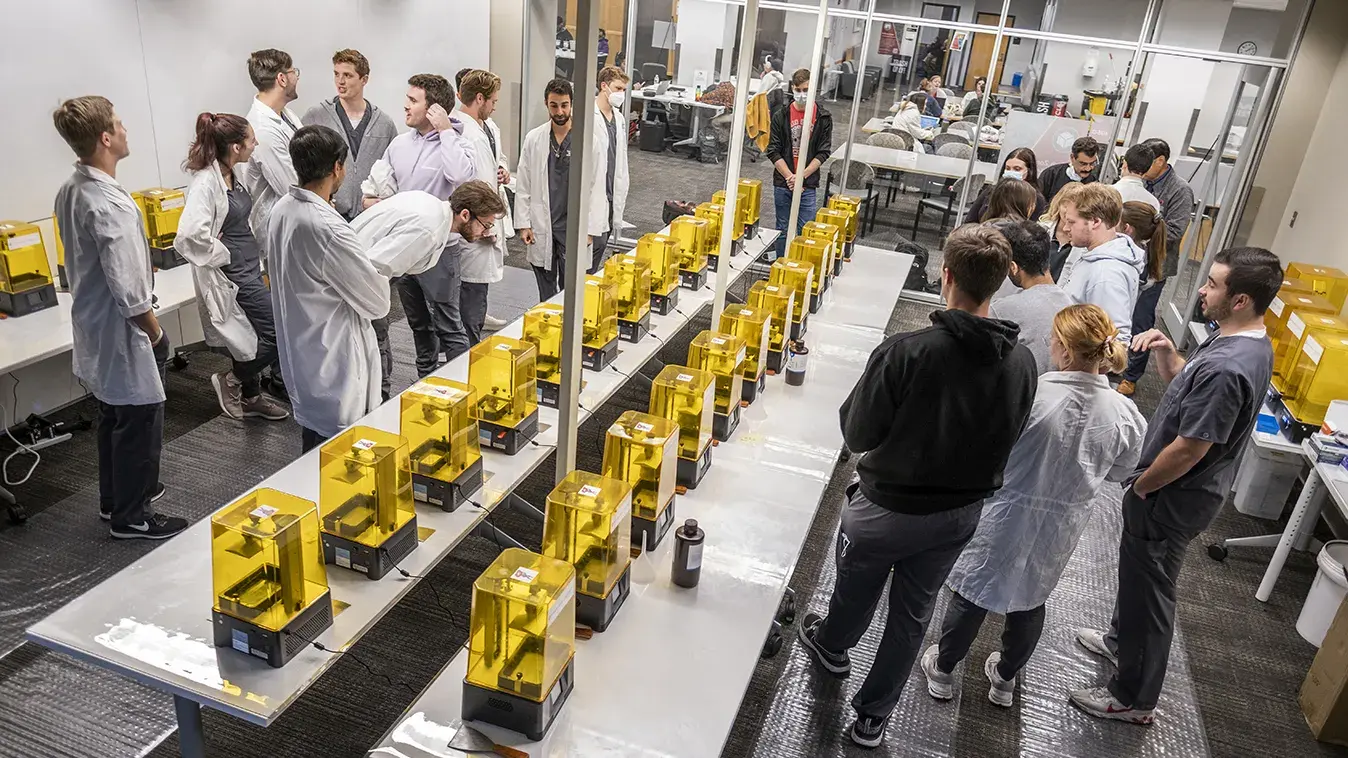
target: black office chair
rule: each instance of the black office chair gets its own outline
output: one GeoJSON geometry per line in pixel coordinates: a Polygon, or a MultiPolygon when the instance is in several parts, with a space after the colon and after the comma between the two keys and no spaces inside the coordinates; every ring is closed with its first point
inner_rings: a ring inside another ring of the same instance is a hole
{"type": "Polygon", "coordinates": [[[649,62],[642,64],[641,69],[640,81],[645,84],[649,84],[654,83],[657,79],[661,80],[665,80],[669,79],[667,68],[662,64],[649,62]]]}

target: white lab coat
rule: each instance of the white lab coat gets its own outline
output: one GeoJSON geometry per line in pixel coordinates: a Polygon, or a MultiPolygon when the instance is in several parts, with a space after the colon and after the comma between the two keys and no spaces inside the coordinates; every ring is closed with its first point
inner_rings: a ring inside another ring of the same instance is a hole
{"type": "MultiPolygon", "coordinates": [[[[630,181],[627,148],[627,124],[623,119],[621,110],[616,108],[613,111],[616,122],[616,132],[618,140],[613,195],[612,222],[609,226],[614,240],[620,235],[623,228],[623,220],[630,181]]],[[[605,186],[607,171],[607,156],[609,143],[607,126],[596,103],[594,110],[594,124],[600,149],[600,161],[596,180],[607,198],[605,186]]]]}
{"type": "Polygon", "coordinates": [[[296,128],[291,127],[273,110],[254,97],[247,118],[254,131],[257,144],[249,161],[242,172],[237,165],[235,170],[253,199],[253,206],[250,216],[250,225],[255,237],[261,246],[265,263],[267,252],[266,242],[269,232],[269,218],[272,208],[298,181],[288,149],[290,140],[301,123],[300,117],[285,108],[285,115],[296,128]]]}
{"type": "MultiPolygon", "coordinates": [[[[528,263],[546,270],[551,270],[552,256],[552,221],[548,163],[551,151],[552,125],[550,121],[528,132],[524,140],[516,177],[516,211],[514,222],[517,229],[531,228],[536,242],[526,248],[528,263]]],[[[591,144],[588,148],[590,162],[594,170],[590,196],[587,234],[596,237],[608,230],[607,215],[608,211],[604,177],[600,168],[605,149],[597,135],[592,135],[591,144]]],[[[572,164],[570,180],[579,182],[581,175],[580,166],[572,164]]],[[[577,134],[573,131],[571,137],[574,143],[577,134]]]]}
{"type": "Polygon", "coordinates": [[[362,212],[351,224],[376,271],[386,277],[420,274],[435,266],[449,240],[452,214],[449,203],[422,191],[408,191],[393,195],[362,212]]]}
{"type": "MultiPolygon", "coordinates": [[[[486,239],[464,244],[460,272],[462,282],[473,283],[495,283],[503,279],[505,246],[508,236],[513,236],[513,229],[508,218],[503,216],[494,226],[494,239],[486,239]]],[[[475,172],[474,179],[482,181],[502,192],[497,180],[497,168],[507,168],[503,142],[495,122],[490,118],[486,120],[486,129],[490,129],[497,148],[497,157],[493,157],[491,143],[484,128],[476,119],[460,110],[455,110],[455,117],[463,122],[462,136],[469,141],[474,153],[475,172]]]]}
{"type": "Polygon", "coordinates": [[[1141,453],[1147,422],[1131,401],[1111,389],[1105,376],[1073,372],[1048,372],[1039,378],[1036,396],[1026,428],[1012,450],[1006,466],[1003,488],[985,503],[978,528],[946,580],[951,589],[983,609],[999,613],[1030,610],[1044,604],[1060,578],[1091,515],[1095,498],[1107,482],[1122,482],[1133,472],[1141,453]]]}
{"type": "Polygon", "coordinates": [[[389,281],[373,267],[355,231],[330,204],[304,188],[294,187],[276,205],[271,216],[268,245],[274,265],[270,273],[280,361],[287,383],[295,420],[302,426],[327,437],[354,423],[379,404],[381,396],[381,372],[378,348],[371,320],[387,316],[390,305],[389,281]]]}
{"type": "Polygon", "coordinates": [[[238,287],[220,269],[231,261],[231,253],[219,238],[229,205],[226,185],[218,164],[214,163],[207,168],[192,172],[187,188],[185,205],[173,244],[175,250],[192,264],[193,280],[207,345],[227,348],[236,361],[251,361],[256,355],[258,337],[237,299],[238,287]]]}
{"type": "Polygon", "coordinates": [[[764,74],[761,78],[759,89],[759,93],[769,92],[786,85],[786,79],[782,73],[774,69],[764,74]]]}

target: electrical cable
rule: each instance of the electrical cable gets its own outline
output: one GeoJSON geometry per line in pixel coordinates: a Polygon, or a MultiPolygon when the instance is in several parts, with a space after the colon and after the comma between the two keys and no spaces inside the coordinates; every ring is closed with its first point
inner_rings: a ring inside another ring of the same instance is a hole
{"type": "Polygon", "coordinates": [[[365,669],[371,676],[381,678],[393,686],[400,686],[406,689],[415,696],[421,693],[405,682],[394,680],[386,674],[376,671],[360,658],[349,650],[343,651],[333,650],[312,639],[306,637],[292,630],[285,630],[284,634],[295,636],[320,651],[334,656],[349,657],[365,669]]]}
{"type": "MultiPolygon", "coordinates": [[[[4,427],[5,433],[18,448],[5,457],[0,466],[0,477],[6,486],[15,487],[23,485],[30,479],[41,460],[40,454],[34,449],[22,443],[14,436],[9,420],[9,410],[0,404],[0,409],[4,414],[0,419],[0,426],[4,427]],[[22,454],[27,454],[33,456],[33,461],[28,470],[21,479],[11,480],[8,469],[12,459],[22,454]]],[[[17,424],[18,406],[18,399],[17,392],[20,380],[16,375],[11,374],[14,383],[12,388],[14,420],[17,424]]]]}
{"type": "Polygon", "coordinates": [[[427,580],[425,584],[430,588],[435,598],[436,604],[449,616],[451,624],[457,625],[456,616],[443,601],[434,583],[426,575],[416,575],[412,574],[398,565],[398,562],[394,560],[385,547],[381,546],[379,549],[388,559],[391,563],[394,570],[400,574],[403,578],[427,580]]]}

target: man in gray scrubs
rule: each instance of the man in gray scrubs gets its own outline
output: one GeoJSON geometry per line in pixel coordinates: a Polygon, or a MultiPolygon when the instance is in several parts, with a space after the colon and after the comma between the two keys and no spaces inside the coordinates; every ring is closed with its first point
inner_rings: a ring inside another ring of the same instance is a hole
{"type": "Polygon", "coordinates": [[[1184,360],[1161,332],[1152,329],[1134,338],[1132,350],[1152,352],[1169,386],[1149,426],[1139,466],[1123,498],[1118,591],[1110,631],[1080,629],[1077,643],[1115,664],[1117,672],[1105,686],[1071,691],[1071,702],[1093,716],[1150,725],[1166,671],[1173,632],[1177,598],[1176,585],[1187,546],[1219,513],[1236,472],[1233,465],[1252,431],[1271,378],[1273,351],[1263,326],[1263,314],[1281,286],[1283,271],[1275,254],[1259,248],[1235,248],[1218,253],[1200,293],[1205,317],[1218,323],[1221,328],[1184,360]]]}

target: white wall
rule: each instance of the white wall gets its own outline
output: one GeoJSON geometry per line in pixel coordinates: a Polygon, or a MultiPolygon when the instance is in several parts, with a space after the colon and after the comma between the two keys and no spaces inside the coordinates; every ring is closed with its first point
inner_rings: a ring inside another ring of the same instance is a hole
{"type": "Polygon", "coordinates": [[[302,70],[296,111],[335,95],[331,77],[331,53],[346,46],[360,49],[371,61],[372,72],[367,97],[401,124],[401,108],[408,75],[429,70],[450,77],[460,66],[489,64],[489,3],[485,0],[293,0],[278,3],[261,0],[46,0],[40,3],[6,3],[6,25],[11,31],[0,51],[0,89],[6,100],[6,118],[0,121],[4,171],[0,181],[0,216],[30,220],[50,215],[53,195],[69,173],[72,156],[52,127],[50,113],[63,98],[98,93],[111,98],[130,133],[132,155],[120,166],[119,179],[130,188],[186,183],[180,165],[191,141],[195,115],[204,110],[245,114],[254,91],[246,74],[246,59],[251,50],[273,46],[289,52],[302,70]],[[481,29],[481,34],[457,35],[453,45],[445,45],[445,29],[481,29]]]}
{"type": "MultiPolygon", "coordinates": [[[[1102,87],[1108,75],[1116,80],[1123,76],[1132,57],[1132,51],[1115,48],[1099,48],[1097,74],[1091,78],[1082,76],[1082,65],[1093,49],[1087,46],[1055,42],[1039,42],[1045,46],[1045,75],[1039,91],[1048,94],[1063,94],[1069,96],[1069,106],[1073,113],[1079,112],[1082,90],[1102,87]],[[1112,65],[1108,56],[1113,53],[1112,65]]],[[[1146,0],[1060,0],[1056,17],[1049,32],[1086,35],[1124,41],[1134,46],[1141,31],[1147,5],[1146,0]]]]}
{"type": "MultiPolygon", "coordinates": [[[[679,46],[678,67],[675,77],[676,83],[692,87],[697,70],[707,72],[707,84],[715,80],[716,52],[725,42],[727,24],[733,34],[739,11],[739,7],[706,0],[680,0],[678,7],[678,18],[676,28],[676,42],[679,46]]],[[[725,55],[731,54],[727,48],[725,55]]]]}

